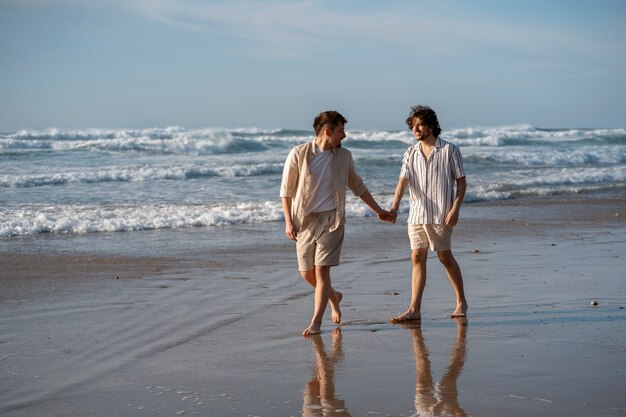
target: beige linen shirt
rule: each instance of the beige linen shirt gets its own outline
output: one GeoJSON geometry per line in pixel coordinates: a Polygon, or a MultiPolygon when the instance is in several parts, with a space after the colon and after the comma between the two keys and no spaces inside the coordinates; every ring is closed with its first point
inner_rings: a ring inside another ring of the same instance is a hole
{"type": "MultiPolygon", "coordinates": [[[[309,170],[309,161],[317,153],[315,141],[293,147],[285,161],[280,191],[280,197],[292,198],[291,213],[294,226],[299,229],[306,215],[311,214],[309,207],[312,191],[312,179],[309,170]]],[[[345,224],[345,211],[346,189],[350,188],[354,195],[359,196],[368,191],[361,177],[356,173],[351,152],[343,148],[333,148],[331,167],[334,184],[334,197],[336,208],[336,216],[335,221],[330,231],[336,230],[340,225],[345,224]]]]}

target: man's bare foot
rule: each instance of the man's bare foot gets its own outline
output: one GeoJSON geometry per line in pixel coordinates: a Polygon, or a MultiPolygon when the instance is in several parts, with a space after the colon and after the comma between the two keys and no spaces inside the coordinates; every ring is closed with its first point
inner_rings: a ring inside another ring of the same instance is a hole
{"type": "Polygon", "coordinates": [[[457,305],[455,311],[451,314],[451,318],[461,318],[466,317],[466,315],[468,308],[468,304],[465,302],[462,303],[457,305]]]}
{"type": "Polygon", "coordinates": [[[418,312],[414,312],[406,311],[406,312],[398,316],[394,317],[392,317],[391,322],[394,323],[398,323],[410,321],[416,321],[421,320],[421,314],[418,310],[418,312]]]}
{"type": "Polygon", "coordinates": [[[307,336],[316,335],[321,333],[321,325],[317,323],[312,322],[302,333],[303,336],[307,336]]]}
{"type": "Polygon", "coordinates": [[[332,318],[333,322],[337,324],[341,323],[341,320],[342,314],[339,306],[342,300],[343,296],[344,295],[340,292],[335,290],[335,296],[330,298],[329,301],[331,306],[332,312],[332,318]]]}

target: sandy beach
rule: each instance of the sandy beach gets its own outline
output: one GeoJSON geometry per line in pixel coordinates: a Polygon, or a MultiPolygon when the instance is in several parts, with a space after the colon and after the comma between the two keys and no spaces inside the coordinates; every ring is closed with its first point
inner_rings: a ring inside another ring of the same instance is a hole
{"type": "Polygon", "coordinates": [[[1,239],[0,244],[0,412],[1,416],[327,416],[626,416],[626,285],[626,197],[556,197],[465,205],[455,234],[453,249],[463,272],[470,309],[466,320],[448,319],[455,298],[435,255],[430,257],[421,324],[393,325],[387,320],[407,307],[410,293],[410,266],[404,214],[397,225],[382,224],[373,218],[349,219],[341,266],[332,270],[333,285],[344,293],[342,325],[332,325],[328,309],[321,336],[305,338],[299,334],[311,318],[313,292],[298,275],[293,244],[283,238],[282,223],[71,236],[51,235],[1,239]]]}

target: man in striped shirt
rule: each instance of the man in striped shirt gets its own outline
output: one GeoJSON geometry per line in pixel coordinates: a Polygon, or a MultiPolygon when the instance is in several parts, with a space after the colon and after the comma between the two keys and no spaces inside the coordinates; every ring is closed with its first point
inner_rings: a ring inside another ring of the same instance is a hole
{"type": "Polygon", "coordinates": [[[456,297],[456,306],[450,317],[465,317],[468,307],[465,297],[461,270],[451,251],[451,237],[453,228],[458,222],[460,208],[465,194],[466,186],[465,174],[461,155],[458,147],[439,138],[441,130],[436,113],[428,106],[415,106],[406,120],[407,125],[413,132],[418,143],[410,147],[405,153],[398,183],[390,212],[395,216],[407,187],[410,191],[410,208],[408,222],[408,229],[412,253],[412,289],[411,302],[407,311],[391,319],[393,323],[421,319],[421,302],[426,283],[426,264],[429,250],[436,251],[439,259],[445,268],[456,297]]]}

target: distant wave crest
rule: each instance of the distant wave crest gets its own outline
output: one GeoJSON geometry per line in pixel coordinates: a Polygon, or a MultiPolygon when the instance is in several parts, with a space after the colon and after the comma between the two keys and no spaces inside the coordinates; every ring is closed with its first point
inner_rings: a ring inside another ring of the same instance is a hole
{"type": "MultiPolygon", "coordinates": [[[[281,146],[305,142],[313,138],[313,132],[304,130],[246,128],[230,129],[186,129],[179,127],[129,130],[125,129],[95,129],[69,130],[51,129],[40,131],[22,130],[12,133],[0,134],[0,152],[57,151],[86,150],[117,152],[142,152],[155,154],[210,155],[230,153],[262,152],[273,146],[281,146]]],[[[593,141],[612,141],[626,144],[626,129],[542,129],[527,125],[499,127],[471,127],[459,129],[443,129],[442,138],[461,146],[501,146],[539,144],[544,142],[593,141]]],[[[397,131],[372,131],[348,130],[348,143],[381,143],[392,142],[412,144],[415,140],[411,132],[407,130],[397,131]]]]}
{"type": "Polygon", "coordinates": [[[565,142],[591,140],[596,141],[617,140],[626,143],[626,129],[622,128],[612,129],[542,129],[527,125],[520,125],[516,126],[479,128],[474,127],[459,129],[444,130],[441,137],[461,146],[498,146],[540,144],[544,142],[565,142]]]}
{"type": "Polygon", "coordinates": [[[217,176],[226,177],[247,177],[273,174],[282,172],[282,164],[274,163],[251,163],[247,164],[224,165],[218,166],[196,165],[185,165],[162,167],[141,166],[135,167],[113,167],[94,171],[60,172],[56,173],[52,172],[44,174],[6,174],[0,175],[0,187],[13,187],[20,188],[77,183],[133,182],[164,180],[183,180],[187,179],[217,176]]]}
{"type": "Polygon", "coordinates": [[[265,150],[267,138],[272,136],[272,131],[253,129],[211,129],[191,130],[175,127],[160,129],[124,130],[89,129],[83,130],[65,130],[51,129],[44,131],[28,131],[24,130],[9,134],[0,134],[0,152],[55,151],[87,150],[111,152],[125,152],[130,151],[154,154],[213,155],[228,153],[235,153],[256,152],[265,150]]]}

